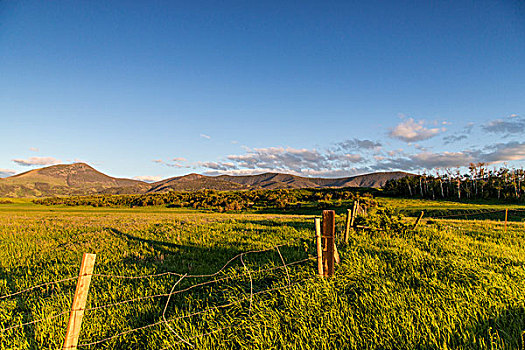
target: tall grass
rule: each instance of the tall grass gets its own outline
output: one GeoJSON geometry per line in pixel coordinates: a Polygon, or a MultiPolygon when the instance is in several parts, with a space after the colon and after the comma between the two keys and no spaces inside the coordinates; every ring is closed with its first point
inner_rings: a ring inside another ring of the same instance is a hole
{"type": "MultiPolygon", "coordinates": [[[[288,286],[287,274],[281,270],[259,273],[255,271],[283,264],[275,251],[245,256],[245,263],[252,273],[251,283],[238,259],[220,277],[237,276],[230,280],[199,287],[172,297],[166,311],[167,320],[245,297],[239,304],[168,323],[172,329],[199,349],[448,349],[523,348],[523,332],[525,328],[525,249],[523,224],[510,223],[505,234],[502,222],[487,221],[434,220],[433,224],[424,225],[415,233],[396,238],[387,234],[353,233],[348,245],[339,244],[342,263],[337,267],[335,278],[325,280],[316,278],[314,263],[300,264],[289,269],[292,287],[254,296],[250,309],[249,292],[288,286]],[[223,329],[202,337],[197,336],[223,329]]],[[[188,213],[159,208],[135,210],[26,207],[0,204],[0,296],[44,282],[77,275],[82,252],[97,253],[96,274],[140,276],[170,271],[193,274],[209,274],[219,270],[225,262],[241,252],[285,244],[281,251],[287,263],[314,255],[312,217],[296,216],[188,213]]],[[[144,300],[86,312],[79,342],[88,343],[128,330],[161,321],[167,297],[144,300]]],[[[69,310],[74,288],[73,281],[36,290],[17,297],[0,300],[0,328],[69,310]]],[[[88,300],[88,308],[147,295],[168,293],[179,277],[169,276],[131,280],[94,276],[88,300]]],[[[56,349],[61,347],[67,320],[66,316],[0,334],[0,349],[56,349]]],[[[97,349],[160,349],[181,341],[165,324],[127,334],[88,348],[97,349]]],[[[185,288],[204,280],[183,279],[176,288],[185,288]]],[[[172,348],[189,348],[183,342],[172,348]]]]}

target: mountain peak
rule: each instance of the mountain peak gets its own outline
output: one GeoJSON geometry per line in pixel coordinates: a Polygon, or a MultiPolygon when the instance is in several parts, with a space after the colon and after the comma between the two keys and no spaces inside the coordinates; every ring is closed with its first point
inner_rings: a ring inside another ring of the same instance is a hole
{"type": "Polygon", "coordinates": [[[141,193],[150,187],[147,184],[136,180],[115,178],[104,174],[98,171],[86,163],[79,162],[71,164],[60,164],[32,170],[6,178],[2,179],[2,185],[0,189],[0,195],[11,197],[32,197],[66,195],[84,195],[104,193],[141,193]]]}

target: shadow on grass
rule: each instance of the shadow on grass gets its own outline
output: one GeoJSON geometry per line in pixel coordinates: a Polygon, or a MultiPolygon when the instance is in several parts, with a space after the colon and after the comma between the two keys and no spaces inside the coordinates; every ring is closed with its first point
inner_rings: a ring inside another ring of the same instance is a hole
{"type": "MultiPolygon", "coordinates": [[[[209,247],[174,243],[148,238],[138,237],[113,228],[106,229],[116,237],[141,246],[147,245],[154,251],[153,256],[161,254],[170,257],[161,261],[149,258],[143,259],[126,258],[118,264],[125,264],[133,270],[140,270],[142,266],[152,269],[155,273],[172,272],[183,274],[199,275],[214,274],[226,266],[225,270],[215,276],[201,277],[186,277],[176,286],[175,291],[191,288],[183,293],[173,295],[167,308],[167,318],[230,303],[234,300],[245,298],[237,307],[213,310],[214,316],[210,319],[206,314],[194,316],[185,320],[201,327],[206,324],[211,328],[217,328],[213,322],[234,317],[245,317],[250,303],[249,299],[250,291],[255,293],[286,282],[287,273],[284,269],[276,269],[260,275],[258,268],[272,268],[283,264],[279,252],[272,250],[249,253],[243,256],[243,260],[235,257],[244,252],[238,248],[219,247],[215,246],[209,247]],[[215,279],[223,279],[228,278],[215,283],[215,279]],[[210,282],[209,284],[199,285],[204,282],[210,282]]],[[[142,327],[159,321],[167,298],[163,297],[161,301],[155,301],[157,308],[142,308],[133,311],[133,317],[128,320],[126,327],[130,329],[142,327]]],[[[132,337],[125,336],[107,345],[115,349],[129,349],[131,340],[140,348],[149,348],[148,336],[136,335],[132,337]]],[[[286,263],[306,258],[307,254],[301,246],[286,245],[279,248],[286,263]]],[[[168,291],[180,277],[178,276],[167,276],[164,281],[168,291]]]]}
{"type": "MultiPolygon", "coordinates": [[[[21,315],[20,323],[25,323],[33,321],[37,318],[33,315],[30,303],[26,302],[27,295],[22,294],[13,297],[16,301],[16,305],[13,311],[14,314],[21,315]]],[[[23,332],[28,343],[30,349],[39,349],[40,344],[36,341],[37,335],[35,331],[35,325],[29,325],[24,327],[23,328],[23,332]]],[[[15,281],[16,281],[16,277],[10,271],[9,273],[4,269],[0,267],[0,278],[5,280],[7,289],[12,293],[18,291],[15,281]]],[[[2,336],[0,339],[1,348],[4,348],[4,333],[0,333],[2,336]]],[[[8,323],[4,325],[6,328],[17,324],[8,323]]],[[[8,300],[0,300],[0,305],[4,302],[8,300]]],[[[15,329],[10,332],[17,333],[19,332],[15,329]]]]}
{"type": "Polygon", "coordinates": [[[475,334],[480,338],[484,338],[488,347],[489,344],[491,349],[525,349],[525,307],[516,307],[499,311],[496,316],[482,320],[476,324],[472,331],[475,334]]]}

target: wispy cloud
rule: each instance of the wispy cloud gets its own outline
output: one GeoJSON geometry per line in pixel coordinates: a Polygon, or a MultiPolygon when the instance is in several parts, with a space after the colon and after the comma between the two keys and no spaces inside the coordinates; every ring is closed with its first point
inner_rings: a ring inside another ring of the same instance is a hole
{"type": "Polygon", "coordinates": [[[182,162],[186,162],[186,158],[182,157],[175,157],[168,161],[165,161],[161,159],[157,159],[153,160],[153,162],[158,164],[162,164],[169,167],[179,168],[187,167],[189,167],[178,163],[182,162]]]}
{"type": "Polygon", "coordinates": [[[468,136],[464,134],[460,134],[462,135],[450,135],[443,138],[444,144],[446,145],[464,140],[468,138],[468,136]]]}
{"type": "Polygon", "coordinates": [[[471,163],[477,163],[481,162],[491,164],[504,162],[525,160],[525,142],[510,142],[508,143],[500,143],[486,147],[482,149],[466,150],[458,152],[423,152],[415,154],[405,155],[401,157],[394,157],[380,161],[370,167],[375,171],[399,169],[409,171],[415,171],[424,169],[429,170],[439,168],[451,168],[468,166],[471,163]]]}
{"type": "Polygon", "coordinates": [[[509,134],[525,134],[525,118],[518,116],[520,115],[513,114],[508,117],[503,119],[496,119],[489,122],[482,126],[483,130],[490,133],[509,134]]]}
{"type": "Polygon", "coordinates": [[[57,164],[61,163],[61,160],[51,157],[31,157],[27,159],[13,159],[12,161],[18,164],[18,165],[25,166],[46,165],[50,165],[57,164]]]}
{"type": "Polygon", "coordinates": [[[137,176],[133,177],[133,179],[150,183],[156,182],[161,180],[164,178],[161,176],[150,176],[147,175],[143,176],[137,176]]]}
{"type": "Polygon", "coordinates": [[[39,149],[34,147],[30,147],[29,150],[33,152],[39,152],[39,149]]]}
{"type": "Polygon", "coordinates": [[[359,154],[342,152],[336,152],[333,150],[322,152],[315,149],[298,149],[290,147],[270,147],[266,148],[246,148],[245,154],[227,156],[225,161],[211,162],[198,162],[196,166],[205,168],[212,172],[219,172],[233,174],[249,174],[265,172],[281,172],[311,176],[318,174],[323,174],[327,175],[334,174],[349,174],[350,169],[354,168],[354,165],[363,161],[363,157],[359,154]]]}
{"type": "Polygon", "coordinates": [[[441,132],[447,130],[444,128],[433,128],[429,129],[424,126],[425,122],[424,120],[415,121],[413,118],[409,118],[400,123],[389,132],[389,136],[406,142],[413,142],[426,140],[431,138],[437,135],[441,132]]]}
{"type": "Polygon", "coordinates": [[[204,134],[201,133],[200,136],[201,138],[210,139],[211,139],[211,136],[204,134]]]}
{"type": "Polygon", "coordinates": [[[4,169],[0,168],[0,178],[8,177],[13,175],[17,172],[15,170],[9,169],[4,169]]]}
{"type": "Polygon", "coordinates": [[[382,147],[382,143],[366,139],[360,139],[354,138],[336,143],[336,147],[340,150],[364,150],[368,151],[369,150],[380,151],[382,147]]]}
{"type": "Polygon", "coordinates": [[[481,161],[491,163],[510,161],[525,160],[525,142],[509,142],[507,143],[500,143],[490,146],[486,148],[490,152],[482,153],[480,155],[481,161]]]}
{"type": "Polygon", "coordinates": [[[370,167],[374,171],[387,171],[394,170],[415,171],[424,169],[429,170],[439,168],[451,168],[465,166],[475,161],[475,159],[471,152],[443,152],[439,153],[425,152],[420,152],[422,153],[413,154],[401,157],[391,158],[377,162],[370,167]]]}

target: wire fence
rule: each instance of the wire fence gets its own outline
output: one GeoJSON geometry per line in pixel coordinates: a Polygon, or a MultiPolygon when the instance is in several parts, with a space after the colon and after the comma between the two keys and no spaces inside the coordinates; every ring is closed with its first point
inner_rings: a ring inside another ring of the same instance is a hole
{"type": "MultiPolygon", "coordinates": [[[[90,348],[105,344],[126,335],[159,326],[164,328],[177,339],[170,346],[181,344],[193,346],[192,341],[233,328],[240,329],[247,326],[248,318],[244,318],[235,324],[184,337],[175,327],[176,322],[211,313],[220,310],[247,303],[246,312],[249,318],[252,314],[254,301],[257,297],[270,293],[288,289],[303,284],[313,278],[292,281],[292,267],[304,264],[318,258],[310,255],[287,263],[281,248],[291,246],[297,248],[297,241],[305,242],[315,236],[297,239],[287,244],[282,244],[267,248],[242,252],[234,256],[225,263],[215,272],[208,274],[192,274],[170,271],[152,274],[140,275],[127,275],[96,273],[88,274],[95,279],[94,285],[100,280],[131,280],[160,279],[166,277],[176,277],[175,281],[165,286],[170,292],[152,292],[148,294],[111,302],[99,303],[92,301],[91,306],[81,310],[88,313],[134,303],[165,298],[164,304],[160,304],[162,311],[152,322],[120,331],[110,335],[75,345],[74,348],[90,348]],[[230,281],[235,279],[247,279],[249,286],[243,295],[233,300],[174,316],[167,316],[175,296],[205,287],[230,281]],[[245,258],[250,255],[267,253],[271,251],[277,254],[279,265],[254,269],[250,268],[246,262],[245,258]],[[254,279],[276,271],[281,271],[282,275],[278,281],[280,284],[270,286],[261,290],[254,290],[254,279]],[[228,270],[237,260],[242,271],[234,269],[228,270]],[[184,287],[183,283],[189,284],[184,287]]],[[[77,277],[65,278],[39,284],[14,292],[0,296],[0,302],[13,298],[21,298],[25,294],[50,287],[76,281],[89,275],[81,275],[77,277]]],[[[11,331],[45,322],[51,321],[69,314],[72,310],[68,309],[43,317],[5,326],[0,329],[0,339],[6,339],[6,334],[11,331]]],[[[441,219],[469,217],[502,213],[508,214],[512,212],[523,213],[525,209],[508,209],[488,210],[436,216],[426,216],[430,219],[441,219]]]]}
{"type": "MultiPolygon", "coordinates": [[[[166,298],[162,313],[156,321],[137,327],[121,331],[106,337],[79,344],[73,347],[65,347],[63,348],[91,348],[97,345],[101,345],[126,335],[158,326],[163,326],[179,340],[171,345],[183,344],[192,346],[191,341],[232,328],[233,326],[224,327],[195,335],[186,339],[176,331],[171,325],[178,321],[224,309],[247,302],[247,316],[251,315],[255,297],[274,292],[287,289],[301,284],[311,279],[310,278],[292,282],[289,269],[318,258],[310,256],[287,263],[280,248],[290,245],[280,244],[273,247],[239,253],[226,262],[220,269],[210,274],[184,274],[171,271],[137,276],[133,275],[123,275],[96,273],[88,274],[96,280],[105,279],[138,280],[145,279],[156,279],[169,276],[178,277],[167,293],[153,293],[123,300],[97,305],[95,301],[93,306],[83,309],[84,312],[96,311],[148,300],[166,298]],[[198,288],[233,280],[246,277],[249,281],[249,289],[244,295],[226,303],[206,307],[202,309],[173,317],[167,317],[167,311],[174,296],[194,290],[198,288]],[[281,264],[274,266],[255,269],[250,269],[244,260],[247,255],[266,253],[274,250],[281,264]],[[267,274],[275,271],[282,271],[283,275],[280,281],[284,281],[284,285],[273,286],[254,292],[254,278],[259,275],[267,274]],[[226,271],[237,260],[242,267],[242,273],[236,270],[226,271]],[[187,281],[191,285],[178,289],[183,281],[187,281]],[[194,283],[190,280],[206,279],[202,282],[194,283]]],[[[84,274],[77,277],[71,277],[43,283],[5,295],[0,296],[0,301],[6,300],[10,298],[20,298],[25,294],[43,288],[76,280],[89,275],[84,274]]],[[[13,325],[8,325],[0,330],[0,338],[4,338],[7,332],[45,322],[51,321],[69,314],[69,309],[52,315],[13,325]]],[[[293,244],[306,239],[302,238],[292,241],[293,244]]],[[[243,326],[244,321],[235,325],[236,328],[243,326]]]]}
{"type": "MultiPolygon", "coordinates": [[[[500,213],[504,215],[506,211],[509,215],[513,213],[511,212],[521,213],[525,212],[525,209],[500,209],[496,210],[485,210],[473,212],[465,212],[454,214],[440,215],[436,216],[431,214],[432,213],[427,213],[427,218],[436,219],[458,218],[478,216],[488,215],[493,216],[492,214],[500,213]]],[[[504,218],[504,216],[501,217],[504,218]]]]}

